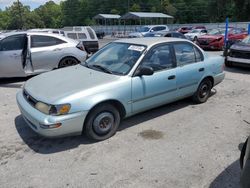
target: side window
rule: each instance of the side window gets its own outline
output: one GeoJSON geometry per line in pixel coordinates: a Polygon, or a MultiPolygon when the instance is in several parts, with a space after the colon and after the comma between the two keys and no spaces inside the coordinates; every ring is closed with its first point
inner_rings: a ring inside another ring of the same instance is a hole
{"type": "Polygon", "coordinates": [[[32,36],[31,37],[31,47],[33,48],[40,47],[44,47],[56,45],[61,44],[66,42],[64,41],[63,41],[57,38],[48,36],[34,35],[32,36]]]}
{"type": "Polygon", "coordinates": [[[77,40],[77,34],[75,33],[68,33],[67,36],[69,38],[77,40]]]}
{"type": "Polygon", "coordinates": [[[195,54],[196,62],[199,62],[204,60],[202,53],[201,54],[200,50],[198,50],[195,46],[194,49],[195,54]]]}
{"type": "Polygon", "coordinates": [[[89,34],[91,39],[95,39],[95,36],[93,32],[90,28],[87,28],[87,30],[89,34]]]}
{"type": "Polygon", "coordinates": [[[156,31],[160,31],[165,29],[165,27],[161,26],[157,26],[159,27],[155,27],[150,30],[156,31]]]}
{"type": "Polygon", "coordinates": [[[0,41],[0,51],[5,51],[22,50],[24,48],[25,40],[25,36],[23,35],[13,35],[15,36],[10,36],[5,38],[0,41]]]}
{"type": "Polygon", "coordinates": [[[141,65],[144,65],[152,67],[155,70],[153,71],[158,71],[166,69],[170,69],[174,67],[174,61],[173,56],[171,52],[171,48],[170,45],[166,44],[154,48],[147,53],[143,60],[141,65]]]}
{"type": "Polygon", "coordinates": [[[168,33],[164,36],[167,37],[172,37],[172,34],[170,33],[168,33]]]}
{"type": "Polygon", "coordinates": [[[180,44],[175,44],[174,46],[176,58],[177,65],[185,65],[190,64],[196,62],[196,58],[193,46],[191,44],[185,43],[178,43],[180,44]]]}
{"type": "Polygon", "coordinates": [[[178,38],[185,38],[179,33],[173,33],[173,37],[178,38]]]}

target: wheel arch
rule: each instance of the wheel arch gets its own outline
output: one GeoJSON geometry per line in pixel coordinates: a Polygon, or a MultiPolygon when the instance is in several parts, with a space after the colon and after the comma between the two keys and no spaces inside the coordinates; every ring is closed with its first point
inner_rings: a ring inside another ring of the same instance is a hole
{"type": "Polygon", "coordinates": [[[213,76],[207,75],[209,76],[206,76],[201,80],[199,84],[203,81],[207,79],[211,81],[212,83],[212,88],[214,85],[214,80],[213,76]]]}
{"type": "Polygon", "coordinates": [[[93,106],[91,108],[88,113],[86,117],[88,117],[92,110],[98,106],[104,104],[109,104],[113,105],[119,112],[122,119],[123,118],[126,116],[126,110],[124,106],[119,100],[113,99],[107,99],[109,100],[104,100],[97,103],[93,106]]]}
{"type": "Polygon", "coordinates": [[[58,63],[57,68],[61,67],[60,66],[60,64],[64,59],[69,58],[73,58],[77,61],[78,61],[79,64],[80,62],[75,56],[71,55],[67,55],[62,57],[61,57],[58,63]]]}

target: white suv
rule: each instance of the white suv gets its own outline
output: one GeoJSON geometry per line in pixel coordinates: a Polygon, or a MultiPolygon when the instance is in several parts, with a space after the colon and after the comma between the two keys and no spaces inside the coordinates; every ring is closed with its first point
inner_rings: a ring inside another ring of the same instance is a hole
{"type": "Polygon", "coordinates": [[[129,34],[129,38],[134,38],[143,37],[147,34],[151,32],[164,31],[169,31],[169,30],[168,26],[164,25],[150,25],[146,26],[143,26],[138,29],[136,30],[138,31],[129,34]]]}

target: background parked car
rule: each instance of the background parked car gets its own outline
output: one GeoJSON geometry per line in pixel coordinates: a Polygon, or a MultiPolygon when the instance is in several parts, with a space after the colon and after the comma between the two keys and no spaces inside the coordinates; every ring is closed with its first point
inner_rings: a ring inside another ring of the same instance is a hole
{"type": "Polygon", "coordinates": [[[185,26],[186,27],[180,27],[177,31],[183,34],[185,34],[191,31],[193,27],[189,27],[185,26]]]}
{"type": "Polygon", "coordinates": [[[186,39],[188,39],[192,41],[197,41],[198,37],[203,35],[207,34],[207,30],[205,29],[194,29],[189,32],[184,35],[188,38],[186,39]]]}
{"type": "Polygon", "coordinates": [[[87,54],[83,47],[81,43],[65,37],[56,34],[28,32],[15,32],[11,33],[6,33],[3,39],[0,40],[0,77],[23,77],[29,75],[38,74],[43,72],[50,71],[54,69],[74,65],[79,63],[85,61],[87,54]]]}
{"type": "Polygon", "coordinates": [[[147,25],[149,26],[144,26],[137,29],[137,31],[129,34],[129,38],[134,38],[143,37],[147,34],[151,32],[164,31],[169,31],[169,30],[168,26],[164,25],[147,25]]]}
{"type": "Polygon", "coordinates": [[[240,159],[240,165],[242,170],[241,179],[241,184],[242,188],[249,188],[250,186],[250,136],[246,141],[242,149],[240,159]]]}
{"type": "Polygon", "coordinates": [[[250,36],[247,36],[246,38],[239,42],[237,42],[231,46],[226,54],[225,61],[225,65],[229,67],[233,66],[234,65],[246,66],[250,67],[250,36]]]}
{"type": "Polygon", "coordinates": [[[63,30],[55,29],[51,29],[45,28],[47,29],[31,29],[27,31],[30,32],[43,32],[48,33],[59,34],[60,35],[65,36],[65,34],[63,30]]]}
{"type": "MultiPolygon", "coordinates": [[[[201,48],[206,49],[211,49],[222,50],[224,46],[224,41],[225,29],[223,28],[219,28],[217,29],[212,29],[212,30],[208,32],[208,34],[198,37],[197,43],[201,48]]],[[[229,28],[228,35],[228,41],[231,43],[244,39],[247,35],[246,31],[244,29],[238,28],[229,28]]]]}
{"type": "Polygon", "coordinates": [[[105,35],[105,32],[101,30],[96,30],[95,32],[98,39],[103,39],[105,35]]]}
{"type": "Polygon", "coordinates": [[[74,26],[72,27],[64,27],[63,29],[66,37],[76,40],[80,42],[84,45],[85,48],[88,53],[94,53],[98,51],[99,49],[99,44],[98,39],[95,32],[91,27],[87,26],[74,26]]]}
{"type": "Polygon", "coordinates": [[[173,37],[178,38],[187,39],[184,34],[174,31],[157,31],[159,32],[154,32],[148,33],[144,36],[146,37],[173,37]]]}

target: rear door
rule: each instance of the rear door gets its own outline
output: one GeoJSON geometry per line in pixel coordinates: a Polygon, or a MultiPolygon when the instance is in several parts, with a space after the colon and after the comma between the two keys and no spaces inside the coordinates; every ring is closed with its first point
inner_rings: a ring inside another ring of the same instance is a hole
{"type": "Polygon", "coordinates": [[[179,42],[175,44],[174,43],[174,47],[177,65],[176,73],[177,77],[178,97],[183,97],[191,95],[197,90],[199,82],[200,82],[203,77],[205,73],[205,66],[203,54],[201,53],[199,49],[190,43],[186,42],[179,42]]]}
{"type": "Polygon", "coordinates": [[[23,68],[24,63],[26,60],[27,42],[27,38],[26,34],[19,34],[15,35],[12,35],[5,38],[0,41],[0,77],[19,77],[25,76],[25,74],[23,68]]]}
{"type": "Polygon", "coordinates": [[[57,68],[60,59],[63,55],[64,46],[61,45],[66,42],[62,40],[55,37],[43,35],[31,35],[31,42],[30,47],[31,55],[31,59],[35,74],[36,73],[43,72],[53,70],[51,69],[57,68]]]}

